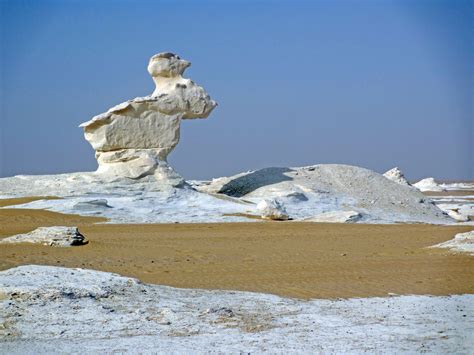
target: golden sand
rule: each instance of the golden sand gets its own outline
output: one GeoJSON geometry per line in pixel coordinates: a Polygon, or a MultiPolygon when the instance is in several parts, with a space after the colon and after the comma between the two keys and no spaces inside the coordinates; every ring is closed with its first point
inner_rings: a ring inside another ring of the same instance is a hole
{"type": "Polygon", "coordinates": [[[443,249],[427,249],[426,247],[451,239],[456,233],[468,231],[473,227],[460,226],[400,225],[361,225],[286,222],[203,224],[173,224],[119,225],[93,224],[104,219],[70,215],[38,210],[0,209],[0,237],[28,231],[43,225],[77,225],[90,242],[83,247],[59,248],[28,244],[0,246],[0,270],[24,264],[39,264],[96,269],[136,277],[145,282],[188,288],[223,289],[255,291],[302,298],[321,298],[385,296],[389,293],[446,295],[451,294],[474,293],[474,258],[466,255],[455,254],[443,249]]]}

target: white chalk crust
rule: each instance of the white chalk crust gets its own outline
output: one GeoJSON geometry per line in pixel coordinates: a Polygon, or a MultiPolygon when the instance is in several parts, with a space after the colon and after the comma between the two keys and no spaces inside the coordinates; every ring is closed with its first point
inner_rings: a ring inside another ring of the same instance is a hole
{"type": "Polygon", "coordinates": [[[45,353],[167,353],[171,351],[175,353],[259,353],[263,352],[282,353],[416,353],[426,351],[432,353],[469,353],[474,347],[472,333],[474,309],[474,294],[443,297],[421,296],[404,296],[380,298],[365,298],[342,300],[314,300],[306,301],[248,292],[191,290],[143,284],[134,279],[98,271],[29,265],[0,272],[0,354],[45,353]]]}

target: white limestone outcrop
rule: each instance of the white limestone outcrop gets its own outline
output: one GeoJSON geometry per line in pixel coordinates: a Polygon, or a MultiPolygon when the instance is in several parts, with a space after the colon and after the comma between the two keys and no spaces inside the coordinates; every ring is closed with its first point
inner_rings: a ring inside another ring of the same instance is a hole
{"type": "Polygon", "coordinates": [[[0,243],[12,244],[21,243],[29,243],[40,244],[48,246],[65,247],[87,244],[88,242],[85,238],[79,231],[77,227],[54,226],[52,227],[40,227],[29,233],[15,235],[1,240],[0,243]]]}
{"type": "Polygon", "coordinates": [[[470,220],[469,216],[460,213],[458,208],[453,208],[455,209],[448,210],[447,213],[450,217],[460,222],[467,222],[470,220]]]}
{"type": "Polygon", "coordinates": [[[275,199],[269,200],[261,200],[257,205],[257,210],[263,219],[278,220],[288,220],[289,218],[288,214],[286,210],[281,202],[275,199]]]}
{"type": "Polygon", "coordinates": [[[166,52],[157,54],[150,59],[148,70],[156,86],[154,92],[149,96],[136,98],[115,106],[103,113],[80,125],[84,130],[85,137],[96,152],[96,157],[99,166],[97,172],[102,175],[114,177],[123,177],[137,179],[149,175],[154,175],[158,180],[169,179],[182,180],[167,163],[167,157],[179,142],[181,119],[207,118],[217,103],[211,99],[204,89],[196,84],[191,80],[182,77],[183,72],[190,66],[190,62],[183,60],[175,54],[166,52]]]}
{"type": "Polygon", "coordinates": [[[456,234],[454,238],[451,240],[432,246],[432,248],[445,248],[449,249],[454,252],[468,253],[474,257],[474,230],[469,232],[461,233],[456,234]]]}
{"type": "Polygon", "coordinates": [[[383,174],[386,178],[402,185],[411,186],[411,185],[405,177],[403,172],[397,167],[394,167],[383,174]]]}
{"type": "Polygon", "coordinates": [[[415,187],[421,191],[423,192],[426,191],[432,191],[437,192],[446,191],[446,189],[441,186],[431,177],[429,177],[421,180],[413,185],[415,187]]]}
{"type": "Polygon", "coordinates": [[[309,222],[330,223],[354,223],[361,219],[362,215],[358,212],[354,211],[329,211],[317,215],[313,217],[305,220],[309,222]]]}

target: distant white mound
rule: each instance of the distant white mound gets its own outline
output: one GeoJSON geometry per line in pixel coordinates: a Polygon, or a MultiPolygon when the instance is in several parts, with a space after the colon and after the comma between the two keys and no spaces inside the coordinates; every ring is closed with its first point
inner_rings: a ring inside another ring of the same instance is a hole
{"type": "Polygon", "coordinates": [[[191,63],[172,53],[165,52],[153,56],[150,60],[148,70],[156,85],[155,91],[149,96],[136,98],[120,104],[80,125],[84,130],[86,140],[90,143],[96,152],[96,156],[99,166],[97,173],[109,178],[120,177],[136,179],[152,174],[157,180],[166,180],[176,185],[181,183],[183,179],[167,164],[167,157],[179,142],[181,119],[206,118],[217,105],[202,88],[189,79],[185,79],[181,76],[191,63]]]}
{"type": "Polygon", "coordinates": [[[454,239],[450,240],[449,241],[432,246],[434,248],[446,248],[456,252],[468,253],[474,256],[474,230],[469,232],[456,234],[454,239]]]}
{"type": "Polygon", "coordinates": [[[81,245],[88,243],[84,236],[79,231],[77,227],[53,226],[55,227],[40,227],[31,232],[24,234],[20,234],[5,238],[0,241],[0,243],[12,244],[21,243],[31,243],[59,247],[65,247],[81,245]]]}
{"type": "Polygon", "coordinates": [[[402,185],[411,186],[411,185],[405,177],[403,172],[397,167],[395,167],[390,170],[384,173],[383,176],[393,181],[402,185]]]}
{"type": "Polygon", "coordinates": [[[421,180],[413,185],[415,187],[421,191],[423,192],[426,191],[432,191],[436,192],[445,191],[445,189],[441,186],[431,177],[429,177],[421,180]]]}
{"type": "Polygon", "coordinates": [[[283,203],[289,215],[295,220],[310,218],[325,212],[334,211],[356,211],[364,216],[359,221],[370,222],[409,222],[448,223],[453,221],[420,192],[406,185],[394,184],[382,175],[366,169],[354,166],[331,164],[318,165],[298,168],[269,168],[243,173],[230,177],[214,179],[209,183],[197,187],[200,191],[217,194],[223,194],[248,201],[259,202],[262,198],[269,199],[277,199],[283,203]]]}

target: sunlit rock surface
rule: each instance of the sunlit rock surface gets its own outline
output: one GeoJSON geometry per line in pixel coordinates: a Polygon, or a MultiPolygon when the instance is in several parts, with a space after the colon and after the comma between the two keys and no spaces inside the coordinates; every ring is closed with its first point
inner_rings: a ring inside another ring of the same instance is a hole
{"type": "Polygon", "coordinates": [[[454,252],[468,253],[474,257],[474,230],[469,232],[456,234],[453,239],[433,246],[431,247],[438,248],[446,248],[454,252]]]}
{"type": "Polygon", "coordinates": [[[0,243],[12,244],[21,243],[31,243],[59,247],[65,247],[82,245],[89,243],[86,239],[79,231],[77,227],[55,226],[51,227],[40,227],[28,233],[16,235],[2,239],[0,243]]]}
{"type": "Polygon", "coordinates": [[[434,180],[434,178],[430,177],[421,180],[413,185],[415,187],[421,191],[423,192],[426,191],[433,191],[437,192],[441,191],[445,191],[445,188],[443,187],[434,180]]]}
{"type": "Polygon", "coordinates": [[[159,353],[172,351],[176,353],[268,353],[415,353],[422,352],[468,354],[474,347],[472,333],[474,306],[474,295],[459,295],[443,297],[423,296],[406,296],[327,300],[300,300],[250,292],[186,289],[144,284],[135,279],[99,271],[43,266],[27,265],[0,272],[0,354],[88,353],[159,353]]]}
{"type": "Polygon", "coordinates": [[[403,172],[397,167],[395,167],[384,173],[383,176],[384,176],[389,179],[402,185],[411,186],[411,185],[405,177],[403,172]]]}
{"type": "Polygon", "coordinates": [[[361,219],[362,215],[358,212],[354,211],[328,211],[330,212],[325,212],[305,220],[311,222],[332,223],[353,223],[361,219]]]}
{"type": "Polygon", "coordinates": [[[296,168],[267,168],[209,181],[195,181],[175,187],[169,184],[166,179],[156,179],[155,175],[149,175],[139,179],[119,178],[112,181],[105,181],[100,174],[86,173],[34,176],[19,176],[0,179],[0,195],[7,197],[38,196],[58,196],[64,198],[59,200],[40,200],[21,205],[13,206],[9,208],[40,208],[58,212],[105,217],[112,223],[217,222],[256,221],[244,215],[261,215],[257,208],[258,203],[264,200],[277,200],[284,205],[287,214],[292,220],[301,221],[330,211],[355,211],[363,216],[356,223],[415,223],[420,222],[442,224],[456,223],[431,200],[416,189],[394,183],[383,176],[367,169],[346,165],[322,164],[296,168]],[[108,207],[96,200],[106,200],[108,207]]]}
{"type": "Polygon", "coordinates": [[[136,98],[115,106],[103,113],[80,125],[84,130],[85,137],[96,152],[96,157],[99,166],[97,173],[107,177],[122,177],[138,179],[148,175],[153,175],[159,180],[167,180],[171,183],[176,185],[182,182],[181,178],[167,163],[167,157],[179,142],[181,119],[206,118],[217,105],[209,96],[202,87],[196,85],[192,80],[181,77],[184,71],[191,64],[172,53],[160,53],[151,58],[147,69],[155,82],[156,88],[150,96],[136,98]]]}

